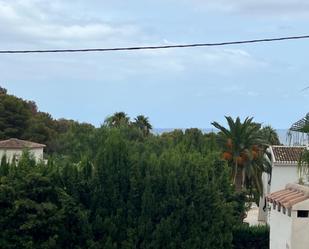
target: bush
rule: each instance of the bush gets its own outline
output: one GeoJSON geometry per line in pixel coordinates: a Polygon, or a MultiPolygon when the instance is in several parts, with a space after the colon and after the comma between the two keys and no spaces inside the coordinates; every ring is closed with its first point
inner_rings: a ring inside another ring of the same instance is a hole
{"type": "Polygon", "coordinates": [[[238,227],[234,228],[233,235],[233,248],[238,249],[269,249],[269,227],[267,226],[253,226],[243,225],[238,227]]]}
{"type": "Polygon", "coordinates": [[[167,249],[230,249],[232,245],[233,227],[238,224],[243,202],[237,203],[239,199],[230,183],[229,176],[230,170],[225,162],[219,159],[217,153],[205,155],[201,153],[171,148],[157,154],[143,142],[128,140],[117,130],[107,130],[95,153],[95,160],[91,161],[86,158],[77,163],[66,160],[49,161],[47,165],[35,164],[25,152],[18,164],[7,165],[3,158],[0,169],[0,249],[22,248],[41,249],[63,248],[78,249],[84,248],[99,249],[129,249],[133,248],[142,249],[162,248],[167,249]]]}

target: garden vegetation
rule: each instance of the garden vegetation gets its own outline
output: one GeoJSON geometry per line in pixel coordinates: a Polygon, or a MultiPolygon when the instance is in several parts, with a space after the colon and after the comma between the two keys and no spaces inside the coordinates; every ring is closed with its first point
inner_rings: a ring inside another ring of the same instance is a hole
{"type": "MultiPolygon", "coordinates": [[[[197,129],[176,130],[158,135],[151,133],[152,128],[147,117],[140,115],[132,121],[125,113],[120,112],[108,117],[100,128],[70,120],[54,120],[49,114],[39,112],[34,102],[29,102],[8,94],[3,87],[0,91],[0,139],[15,137],[47,144],[47,163],[41,162],[37,163],[26,150],[18,162],[8,163],[6,157],[2,158],[0,168],[0,249],[23,248],[74,248],[111,249],[152,248],[225,249],[232,248],[239,233],[237,229],[242,225],[247,193],[243,189],[237,190],[233,183],[235,176],[234,159],[245,154],[237,147],[232,158],[228,160],[223,156],[226,149],[221,142],[225,135],[212,133],[206,134],[197,129]]],[[[242,187],[249,186],[253,192],[258,192],[256,184],[249,185],[247,177],[242,187]]],[[[258,139],[254,135],[254,143],[248,142],[246,149],[252,154],[252,147],[258,139]]],[[[256,133],[261,131],[255,127],[256,133]]],[[[257,170],[263,170],[262,166],[257,170]]]]}

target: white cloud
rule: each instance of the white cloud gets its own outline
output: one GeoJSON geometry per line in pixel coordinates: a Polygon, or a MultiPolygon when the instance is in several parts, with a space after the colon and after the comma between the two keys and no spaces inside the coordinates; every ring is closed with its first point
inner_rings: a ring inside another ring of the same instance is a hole
{"type": "Polygon", "coordinates": [[[264,70],[269,65],[266,61],[256,58],[245,50],[239,49],[213,48],[196,48],[194,49],[182,49],[160,50],[141,51],[135,54],[130,58],[128,58],[127,64],[130,69],[131,74],[159,74],[166,73],[169,75],[174,74],[176,75],[197,73],[221,75],[233,75],[241,73],[241,72],[246,73],[254,72],[264,70]],[[135,61],[135,63],[130,63],[130,61],[135,61]]]}
{"type": "MultiPolygon", "coordinates": [[[[193,3],[198,4],[199,8],[202,6],[210,10],[215,10],[219,11],[236,13],[240,13],[248,15],[256,14],[261,15],[278,15],[284,17],[289,17],[294,16],[301,17],[299,16],[305,17],[309,12],[309,4],[308,0],[234,0],[236,1],[228,0],[193,0],[193,3]]],[[[187,2],[192,3],[192,0],[184,0],[187,2]]]]}
{"type": "MultiPolygon", "coordinates": [[[[0,41],[2,48],[54,48],[99,47],[141,45],[155,45],[160,44],[156,40],[161,39],[161,44],[175,44],[167,39],[157,38],[161,35],[147,37],[141,28],[131,23],[122,22],[102,19],[94,16],[83,15],[83,10],[75,6],[72,2],[56,0],[52,1],[42,0],[0,0],[0,31],[3,35],[0,41]]],[[[85,73],[77,72],[73,75],[84,77],[89,77],[82,65],[94,71],[98,74],[113,75],[122,78],[133,75],[169,74],[178,74],[192,72],[203,72],[219,74],[231,74],[264,68],[268,64],[241,49],[219,47],[221,48],[204,48],[138,51],[133,53],[115,53],[111,59],[107,54],[98,56],[91,54],[90,64],[85,65],[84,56],[75,55],[75,68],[85,73]]],[[[70,67],[72,61],[65,56],[60,64],[54,61],[54,57],[50,55],[46,57],[40,57],[42,63],[47,61],[55,69],[55,73],[65,66],[70,67]]],[[[39,64],[32,56],[29,61],[39,64]]],[[[68,71],[63,70],[62,75],[68,71]]]]}
{"type": "Polygon", "coordinates": [[[84,17],[76,13],[68,13],[64,4],[62,8],[60,1],[20,0],[5,1],[0,0],[0,31],[3,35],[6,41],[10,40],[15,43],[20,44],[29,44],[29,42],[35,42],[35,46],[49,44],[64,44],[85,45],[85,42],[100,42],[100,44],[107,44],[121,39],[126,41],[135,36],[139,35],[140,31],[138,27],[129,23],[115,23],[101,19],[84,17]]]}
{"type": "Polygon", "coordinates": [[[118,27],[114,27],[111,25],[94,23],[96,24],[76,25],[71,25],[67,26],[63,25],[43,24],[26,26],[21,28],[21,31],[41,39],[64,40],[71,40],[75,39],[84,40],[94,40],[98,39],[103,38],[107,39],[112,36],[125,36],[133,34],[138,31],[134,27],[126,26],[118,27]]]}
{"type": "Polygon", "coordinates": [[[225,75],[236,74],[241,72],[246,73],[248,72],[264,70],[268,65],[266,61],[256,57],[252,55],[248,52],[242,49],[228,49],[222,47],[218,48],[212,48],[201,50],[195,56],[195,67],[202,67],[204,71],[225,75]]]}
{"type": "Polygon", "coordinates": [[[9,5],[4,3],[5,2],[0,2],[0,18],[3,20],[17,20],[18,18],[18,16],[16,12],[12,7],[12,6],[9,5]]]}

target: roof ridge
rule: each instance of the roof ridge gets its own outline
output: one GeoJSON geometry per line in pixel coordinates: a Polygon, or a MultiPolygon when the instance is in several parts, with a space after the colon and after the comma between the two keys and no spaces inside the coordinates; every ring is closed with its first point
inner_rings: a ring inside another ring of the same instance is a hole
{"type": "Polygon", "coordinates": [[[2,140],[0,142],[0,148],[9,149],[13,149],[30,148],[43,148],[47,146],[44,144],[39,143],[26,140],[19,139],[15,138],[8,138],[10,139],[2,140]]]}

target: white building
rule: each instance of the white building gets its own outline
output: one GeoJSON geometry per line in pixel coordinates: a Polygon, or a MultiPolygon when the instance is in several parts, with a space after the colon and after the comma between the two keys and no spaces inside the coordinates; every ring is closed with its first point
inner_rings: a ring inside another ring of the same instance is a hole
{"type": "Polygon", "coordinates": [[[10,162],[15,158],[16,161],[18,161],[22,154],[25,149],[27,149],[34,157],[37,162],[43,160],[43,152],[45,145],[28,141],[18,139],[14,138],[10,138],[12,139],[4,140],[0,141],[0,161],[4,155],[6,155],[7,161],[10,162]]]}
{"type": "MultiPolygon", "coordinates": [[[[281,190],[285,188],[286,184],[291,183],[298,183],[299,179],[298,171],[297,169],[298,165],[298,161],[302,153],[306,148],[305,146],[270,146],[269,150],[271,157],[272,173],[271,177],[265,173],[262,175],[263,181],[263,196],[260,201],[259,207],[259,211],[258,220],[263,222],[267,222],[267,209],[266,196],[271,193],[281,190]]],[[[309,249],[309,244],[307,248],[309,249]]]]}
{"type": "Polygon", "coordinates": [[[309,249],[309,187],[296,184],[287,184],[286,187],[267,196],[267,200],[269,201],[271,207],[270,210],[270,249],[309,249]]]}
{"type": "Polygon", "coordinates": [[[271,146],[270,149],[272,165],[272,175],[270,188],[270,192],[274,192],[285,188],[286,184],[291,183],[297,183],[299,179],[298,171],[297,169],[299,160],[302,153],[306,148],[305,146],[271,146]]]}

